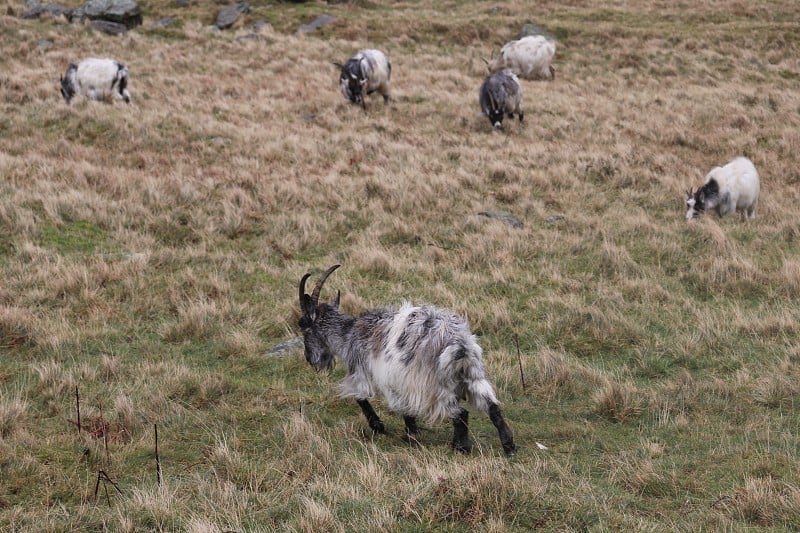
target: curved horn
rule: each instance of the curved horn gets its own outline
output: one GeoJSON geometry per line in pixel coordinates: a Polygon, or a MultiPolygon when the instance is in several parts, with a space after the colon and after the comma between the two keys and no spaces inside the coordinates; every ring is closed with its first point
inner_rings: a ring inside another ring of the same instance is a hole
{"type": "Polygon", "coordinates": [[[311,296],[312,301],[315,306],[318,305],[318,301],[320,292],[323,285],[329,275],[334,271],[342,265],[336,264],[329,268],[319,279],[316,284],[311,296]]]}
{"type": "Polygon", "coordinates": [[[305,285],[306,281],[311,275],[310,273],[306,273],[302,278],[300,282],[299,289],[299,297],[301,309],[303,308],[304,296],[306,295],[305,292],[305,285]]]}

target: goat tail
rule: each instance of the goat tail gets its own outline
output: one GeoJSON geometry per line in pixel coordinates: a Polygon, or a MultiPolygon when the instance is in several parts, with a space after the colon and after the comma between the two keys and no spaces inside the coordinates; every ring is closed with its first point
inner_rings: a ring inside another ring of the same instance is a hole
{"type": "Polygon", "coordinates": [[[467,401],[487,415],[491,406],[499,404],[494,388],[488,377],[483,363],[481,347],[473,341],[452,345],[445,349],[441,357],[441,361],[449,361],[452,365],[461,367],[457,373],[462,376],[462,387],[461,391],[467,401]]]}
{"type": "Polygon", "coordinates": [[[468,400],[478,409],[488,415],[490,408],[494,405],[499,405],[494,388],[488,379],[484,378],[483,379],[472,381],[468,383],[468,400]]]}

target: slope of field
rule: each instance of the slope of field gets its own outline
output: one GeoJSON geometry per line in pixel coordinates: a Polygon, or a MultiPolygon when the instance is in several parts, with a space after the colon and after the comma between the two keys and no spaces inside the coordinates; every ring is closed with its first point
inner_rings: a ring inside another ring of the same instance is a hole
{"type": "Polygon", "coordinates": [[[428,531],[800,529],[800,90],[800,7],[794,0],[689,2],[359,1],[344,4],[251,2],[251,10],[234,31],[211,30],[219,4],[195,2],[183,10],[170,0],[143,1],[144,25],[118,38],[52,18],[21,20],[22,2],[6,0],[0,24],[0,529],[16,531],[428,531]],[[323,300],[342,290],[342,308],[351,313],[407,300],[449,307],[470,318],[521,452],[508,460],[487,417],[472,412],[473,455],[452,453],[448,423],[424,428],[419,447],[403,441],[402,420],[376,401],[389,433],[373,437],[355,404],[335,397],[342,369],[316,374],[298,349],[281,358],[266,354],[272,346],[297,335],[297,283],[305,272],[319,273],[335,262],[343,265],[327,282],[323,300]],[[558,39],[555,82],[523,82],[525,122],[509,121],[504,132],[493,132],[476,103],[487,57],[517,35],[525,21],[538,23],[558,39]],[[707,171],[741,154],[752,158],[763,180],[756,220],[707,216],[687,224],[683,191],[700,184],[707,171]],[[67,107],[57,89],[67,64],[88,56],[114,57],[130,67],[132,105],[78,101],[67,107]],[[371,98],[367,113],[343,101],[332,64],[367,46],[383,49],[393,60],[393,103],[371,98]],[[324,12],[337,20],[315,33],[298,35],[295,28],[324,12]],[[524,223],[522,229],[478,215],[485,211],[510,212],[524,223]],[[167,15],[179,18],[165,29],[149,26],[167,15]],[[271,24],[253,37],[252,25],[261,18],[271,24]],[[158,483],[154,427],[158,426],[158,483]]]}

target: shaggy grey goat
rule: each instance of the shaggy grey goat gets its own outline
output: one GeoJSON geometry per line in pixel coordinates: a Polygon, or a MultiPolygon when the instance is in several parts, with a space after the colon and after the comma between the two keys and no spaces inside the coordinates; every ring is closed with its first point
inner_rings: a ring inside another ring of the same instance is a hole
{"type": "Polygon", "coordinates": [[[355,318],[339,311],[340,293],[331,304],[319,303],[319,295],[325,280],[339,265],[333,265],[321,276],[310,296],[305,291],[305,283],[311,274],[304,274],[299,285],[299,297],[302,316],[298,322],[304,336],[305,358],[317,371],[334,367],[334,355],[339,356],[348,371],[340,386],[340,396],[356,399],[373,431],[383,433],[386,428],[367,400],[377,395],[384,396],[390,410],[403,415],[407,435],[413,440],[418,433],[417,416],[431,423],[447,418],[452,420],[454,428],[452,447],[463,454],[471,451],[468,429],[468,411],[460,406],[460,400],[466,400],[488,415],[498,431],[503,449],[508,456],[517,453],[512,433],[502,416],[494,389],[488,378],[482,359],[482,350],[464,319],[447,310],[426,305],[416,306],[406,303],[399,308],[379,308],[366,311],[355,318]]]}
{"type": "Polygon", "coordinates": [[[484,81],[480,88],[479,95],[480,106],[483,114],[487,116],[495,129],[501,129],[504,115],[508,114],[509,118],[513,118],[514,113],[518,114],[519,122],[523,121],[524,115],[521,109],[522,96],[519,82],[517,76],[509,70],[504,70],[490,75],[484,81]]]}

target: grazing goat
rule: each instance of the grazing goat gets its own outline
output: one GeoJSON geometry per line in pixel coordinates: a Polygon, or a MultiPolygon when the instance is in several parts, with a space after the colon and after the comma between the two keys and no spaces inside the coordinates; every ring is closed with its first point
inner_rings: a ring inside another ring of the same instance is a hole
{"type": "Polygon", "coordinates": [[[695,191],[688,189],[686,203],[687,207],[686,219],[690,220],[697,217],[705,211],[714,209],[720,217],[739,210],[743,219],[754,219],[760,191],[760,182],[758,173],[750,160],[744,157],[739,157],[722,167],[716,167],[707,174],[704,185],[695,191]]]}
{"type": "Polygon", "coordinates": [[[334,62],[336,66],[340,68],[340,89],[345,98],[351,102],[357,104],[366,109],[364,97],[377,91],[382,95],[385,103],[389,103],[390,93],[391,63],[385,54],[378,50],[372,49],[367,49],[359,52],[348,60],[344,65],[334,62]]]}
{"type": "Polygon", "coordinates": [[[88,58],[77,64],[69,64],[65,76],[60,78],[61,84],[61,93],[68,105],[75,95],[82,95],[91,100],[101,100],[110,96],[116,99],[121,99],[130,104],[130,95],[127,88],[128,82],[128,69],[116,60],[106,59],[88,58]]]}
{"type": "Polygon", "coordinates": [[[498,57],[487,63],[490,73],[508,69],[515,73],[520,78],[531,80],[555,80],[555,68],[551,65],[556,49],[556,44],[540,35],[536,36],[527,36],[515,41],[510,42],[503,46],[498,57]]]}
{"type": "Polygon", "coordinates": [[[384,397],[390,410],[403,415],[406,433],[413,440],[419,432],[415,419],[421,416],[431,423],[447,418],[452,420],[454,428],[452,447],[463,454],[471,451],[468,429],[468,411],[460,406],[460,400],[466,399],[489,416],[497,430],[505,453],[512,456],[516,451],[512,433],[502,416],[494,389],[487,376],[482,359],[482,350],[464,319],[447,310],[426,305],[417,307],[406,302],[400,309],[390,308],[371,309],[354,318],[339,311],[340,293],[331,304],[319,303],[319,294],[326,279],[339,265],[333,265],[319,278],[311,295],[305,294],[305,283],[311,274],[305,274],[300,281],[299,296],[302,315],[299,322],[304,338],[306,360],[317,370],[333,368],[335,353],[347,368],[347,375],[340,385],[340,396],[355,398],[373,431],[383,433],[386,428],[367,400],[378,394],[384,397]]]}
{"type": "Polygon", "coordinates": [[[524,115],[521,109],[522,96],[521,89],[517,76],[508,70],[504,70],[490,75],[486,78],[480,88],[479,99],[482,113],[487,116],[495,129],[502,128],[503,116],[507,113],[510,119],[514,113],[518,114],[519,122],[523,121],[524,115]]]}

